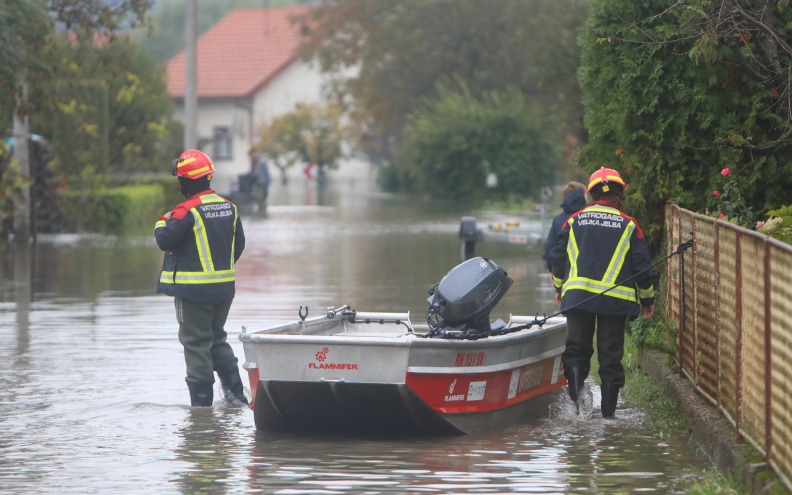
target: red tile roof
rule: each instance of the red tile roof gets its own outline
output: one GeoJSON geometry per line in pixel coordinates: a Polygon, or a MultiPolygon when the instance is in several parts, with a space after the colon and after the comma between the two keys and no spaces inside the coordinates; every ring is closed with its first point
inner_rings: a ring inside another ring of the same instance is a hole
{"type": "MultiPolygon", "coordinates": [[[[267,9],[242,9],[234,10],[198,38],[197,45],[197,93],[199,98],[251,96],[262,87],[269,83],[276,75],[296,60],[295,50],[301,37],[301,26],[290,23],[292,16],[306,12],[309,7],[291,7],[267,9]]],[[[171,96],[177,98],[185,97],[185,52],[182,51],[169,61],[167,67],[168,91],[171,96]]]]}

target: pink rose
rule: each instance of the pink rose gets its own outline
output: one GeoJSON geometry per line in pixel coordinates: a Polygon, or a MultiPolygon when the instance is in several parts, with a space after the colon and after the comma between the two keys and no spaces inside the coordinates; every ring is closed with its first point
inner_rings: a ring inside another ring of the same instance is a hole
{"type": "Polygon", "coordinates": [[[726,216],[722,213],[721,213],[718,218],[719,219],[721,219],[725,217],[726,216]]]}
{"type": "Polygon", "coordinates": [[[720,175],[726,176],[730,175],[730,171],[729,168],[724,168],[720,173],[722,174],[720,175]]]}
{"type": "Polygon", "coordinates": [[[719,197],[719,193],[716,189],[716,191],[713,191],[713,194],[716,198],[719,197]]]}
{"type": "Polygon", "coordinates": [[[765,225],[765,222],[763,221],[757,221],[756,226],[756,228],[759,228],[765,225]]]}

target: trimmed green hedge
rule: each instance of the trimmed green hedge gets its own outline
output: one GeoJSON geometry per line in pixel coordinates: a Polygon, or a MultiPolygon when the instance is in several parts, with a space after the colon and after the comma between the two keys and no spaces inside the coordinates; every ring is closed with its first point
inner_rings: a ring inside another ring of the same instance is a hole
{"type": "Polygon", "coordinates": [[[58,200],[66,221],[66,230],[74,232],[98,232],[112,234],[143,234],[152,229],[155,222],[159,215],[169,210],[179,200],[172,194],[166,194],[166,187],[159,183],[125,185],[107,189],[99,194],[92,194],[88,192],[71,190],[58,192],[58,200]]]}

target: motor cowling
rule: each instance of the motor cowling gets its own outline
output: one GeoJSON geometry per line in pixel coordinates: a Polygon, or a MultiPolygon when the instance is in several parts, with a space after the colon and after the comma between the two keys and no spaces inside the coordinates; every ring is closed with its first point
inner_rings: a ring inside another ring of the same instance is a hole
{"type": "MultiPolygon", "coordinates": [[[[431,336],[460,336],[464,337],[488,335],[491,331],[490,313],[510,287],[513,282],[504,270],[491,260],[481,257],[475,257],[458,265],[446,274],[443,278],[430,292],[430,296],[427,300],[429,306],[426,317],[431,336]]],[[[506,325],[499,321],[499,326],[506,325]]]]}

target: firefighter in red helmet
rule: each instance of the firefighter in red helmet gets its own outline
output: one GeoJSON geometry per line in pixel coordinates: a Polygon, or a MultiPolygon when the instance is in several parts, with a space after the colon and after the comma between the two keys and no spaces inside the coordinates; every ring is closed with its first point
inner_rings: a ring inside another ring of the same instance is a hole
{"type": "Polygon", "coordinates": [[[568,218],[556,240],[552,252],[552,269],[556,293],[556,300],[567,317],[566,349],[561,356],[570,396],[578,409],[585,379],[589,375],[595,331],[597,335],[597,351],[602,394],[601,409],[603,418],[614,418],[619,390],[624,385],[625,377],[621,362],[624,350],[624,333],[627,320],[641,317],[648,320],[653,314],[654,289],[649,250],[642,232],[635,220],[627,212],[623,194],[627,186],[617,171],[603,167],[592,174],[588,184],[588,191],[592,199],[590,205],[568,218]]]}
{"type": "Polygon", "coordinates": [[[162,216],[155,224],[155,238],[158,245],[165,253],[156,292],[174,297],[180,342],[183,346],[186,365],[186,379],[192,406],[212,406],[214,373],[219,377],[226,402],[237,407],[247,404],[235,354],[228,342],[224,327],[235,293],[235,265],[245,246],[245,237],[238,211],[235,205],[212,190],[209,185],[215,168],[210,158],[199,150],[188,150],[172,163],[171,174],[178,177],[180,193],[187,199],[162,216]]]}

